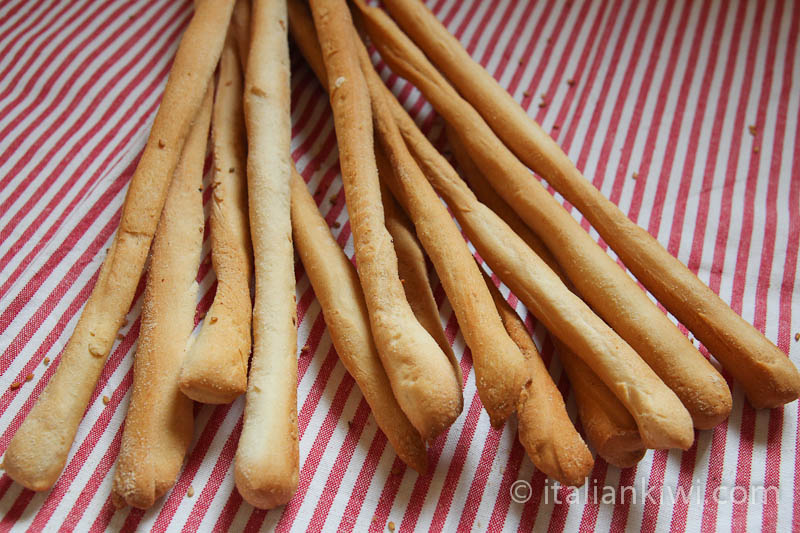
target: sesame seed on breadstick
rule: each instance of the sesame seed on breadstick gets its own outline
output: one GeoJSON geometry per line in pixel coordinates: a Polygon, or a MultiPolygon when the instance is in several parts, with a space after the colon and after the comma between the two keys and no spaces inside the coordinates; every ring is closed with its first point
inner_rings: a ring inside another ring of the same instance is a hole
{"type": "Polygon", "coordinates": [[[357,383],[372,411],[376,421],[401,459],[418,472],[425,472],[427,464],[426,449],[421,437],[403,412],[394,396],[373,340],[363,294],[355,268],[336,242],[307,189],[302,177],[293,170],[292,183],[292,224],[295,245],[320,305],[337,354],[345,367],[357,383]]]}
{"type": "MultiPolygon", "coordinates": [[[[473,60],[455,37],[451,35],[422,2],[415,0],[387,0],[384,4],[397,21],[439,68],[461,94],[470,102],[521,161],[543,177],[585,216],[631,271],[671,313],[687,326],[743,387],[751,404],[758,408],[777,407],[800,397],[800,373],[791,360],[759,331],[749,324],[713,291],[644,229],[632,221],[584,177],[557,144],[496,81],[483,67],[473,60]]],[[[697,427],[710,427],[724,417],[714,411],[721,404],[709,403],[709,413],[694,413],[697,427]]],[[[531,197],[521,183],[511,185],[518,197],[531,197]]],[[[518,201],[511,205],[522,213],[526,207],[518,201]]],[[[687,360],[682,357],[675,361],[679,367],[687,360]]],[[[642,323],[649,323],[648,319],[640,316],[642,323]]],[[[527,187],[534,186],[529,178],[527,187]]],[[[705,400],[698,396],[697,404],[705,400]]],[[[589,298],[588,291],[582,291],[589,298]]]]}
{"type": "Polygon", "coordinates": [[[455,381],[450,362],[431,336],[417,321],[404,295],[397,268],[397,259],[385,226],[373,144],[372,117],[369,95],[356,52],[350,13],[344,0],[313,0],[311,6],[326,71],[340,156],[342,175],[355,246],[358,273],[364,292],[375,342],[398,402],[424,439],[431,439],[450,426],[461,411],[461,384],[455,381]]]}
{"type": "Polygon", "coordinates": [[[61,358],[58,369],[10,443],[5,455],[6,472],[16,481],[33,490],[47,490],[56,482],[63,468],[79,425],[120,327],[131,305],[165,201],[168,188],[193,121],[196,117],[220,55],[234,0],[210,0],[201,2],[181,39],[149,138],[130,183],[122,210],[119,228],[101,269],[96,283],[61,358]]]}
{"type": "Polygon", "coordinates": [[[172,181],[154,240],[144,297],[140,335],[134,361],[134,375],[131,399],[126,416],[122,441],[113,480],[112,499],[117,506],[129,505],[143,509],[149,508],[174,485],[193,435],[192,401],[181,392],[178,386],[178,377],[194,325],[198,285],[196,279],[202,251],[204,214],[201,189],[214,90],[210,82],[206,98],[188,136],[180,161],[172,181]]]}

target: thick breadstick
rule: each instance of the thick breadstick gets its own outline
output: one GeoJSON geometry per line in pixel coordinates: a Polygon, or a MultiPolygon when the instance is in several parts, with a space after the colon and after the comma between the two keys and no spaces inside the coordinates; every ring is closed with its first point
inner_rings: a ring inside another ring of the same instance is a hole
{"type": "Polygon", "coordinates": [[[4,456],[5,469],[12,479],[33,490],[47,490],[55,483],[64,465],[76,432],[116,336],[133,299],[165,200],[169,183],[179,159],[192,122],[197,114],[221,52],[234,0],[209,0],[200,4],[181,40],[148,141],[128,189],[118,231],[101,269],[98,279],[73,333],[62,355],[59,367],[34,407],[17,431],[4,456]]]}
{"type": "Polygon", "coordinates": [[[296,404],[297,373],[295,285],[290,210],[291,159],[290,154],[291,125],[290,112],[289,57],[285,0],[257,0],[253,3],[251,43],[246,72],[244,103],[248,143],[247,175],[250,222],[255,262],[255,301],[253,315],[253,354],[248,383],[242,431],[235,458],[235,484],[243,498],[255,507],[267,509],[288,503],[298,484],[299,458],[296,404]]]}
{"type": "Polygon", "coordinates": [[[506,330],[525,357],[529,381],[519,400],[517,411],[519,423],[519,439],[536,467],[550,477],[565,485],[574,486],[582,485],[591,471],[594,462],[591,454],[569,418],[562,396],[552,379],[525,325],[491,280],[484,273],[484,278],[506,330]]]}
{"type": "Polygon", "coordinates": [[[112,498],[117,506],[129,505],[146,510],[172,487],[180,470],[193,433],[192,401],[180,392],[177,379],[194,324],[197,287],[196,278],[201,256],[204,221],[201,187],[213,96],[213,85],[209,84],[205,101],[186,141],[182,156],[172,181],[154,240],[143,305],[141,333],[134,361],[134,377],[132,395],[126,418],[121,447],[114,476],[112,498]]]}
{"type": "Polygon", "coordinates": [[[461,384],[455,381],[450,362],[434,340],[415,318],[405,298],[397,269],[397,258],[385,227],[373,146],[372,120],[369,96],[356,51],[350,15],[344,0],[314,0],[311,5],[325,64],[340,154],[343,181],[354,239],[358,271],[366,301],[375,342],[398,402],[424,440],[432,439],[450,425],[460,412],[461,400],[461,384]]]}
{"type": "MultiPolygon", "coordinates": [[[[634,419],[623,405],[589,367],[570,348],[553,335],[553,341],[576,396],[578,410],[588,441],[607,462],[622,468],[632,466],[643,457],[645,450],[634,419]]],[[[567,286],[571,285],[550,253],[541,241],[496,193],[464,151],[457,137],[448,128],[448,136],[461,169],[469,181],[472,190],[479,200],[493,211],[558,275],[567,286]]],[[[429,157],[424,160],[433,164],[429,172],[436,173],[438,167],[448,168],[444,159],[435,163],[436,158],[429,157]]],[[[428,143],[437,156],[442,156],[428,143]]],[[[429,156],[431,152],[421,149],[429,156]]]]}
{"type": "Polygon", "coordinates": [[[462,140],[470,156],[497,191],[546,244],[583,297],[647,362],[678,395],[690,411],[695,424],[702,429],[712,427],[728,416],[731,408],[731,394],[724,379],[624,271],[601,249],[578,223],[530,173],[496,136],[475,110],[463,100],[424,56],[383,11],[363,6],[368,28],[385,60],[401,75],[416,83],[432,104],[456,130],[463,133],[462,140]]]}
{"type": "Polygon", "coordinates": [[[212,262],[217,278],[216,294],[197,338],[190,348],[182,365],[180,376],[180,388],[188,397],[202,403],[228,403],[244,392],[247,386],[247,367],[251,345],[251,324],[252,306],[250,292],[250,280],[252,273],[252,258],[247,209],[246,172],[246,146],[244,120],[242,106],[242,77],[234,42],[229,34],[220,62],[220,70],[213,113],[212,134],[215,165],[210,220],[211,232],[212,262]]]}
{"type": "Polygon", "coordinates": [[[295,244],[322,310],[335,348],[344,366],[356,381],[371,409],[378,425],[383,431],[401,459],[421,474],[427,469],[427,456],[424,441],[403,412],[392,393],[388,378],[379,358],[371,333],[366,305],[355,268],[336,242],[307,189],[303,179],[293,169],[292,184],[292,224],[295,244]]]}
{"type": "Polygon", "coordinates": [[[375,125],[382,150],[375,150],[379,169],[387,165],[380,160],[386,157],[392,166],[380,174],[412,220],[421,243],[432,261],[455,313],[466,342],[472,351],[477,389],[494,427],[500,427],[515,409],[528,375],[523,355],[505,330],[478,268],[461,234],[446,209],[410,154],[384,100],[383,83],[371,64],[367,51],[359,39],[356,43],[362,68],[369,88],[375,125]]]}
{"type": "Polygon", "coordinates": [[[463,377],[460,365],[443,330],[438,308],[431,288],[424,251],[416,236],[413,225],[384,184],[382,175],[392,171],[385,158],[378,160],[378,171],[381,178],[381,194],[385,217],[385,225],[392,238],[393,244],[398,260],[398,271],[406,297],[416,318],[435,340],[451,362],[458,383],[463,383],[463,377]]]}
{"type": "MultiPolygon", "coordinates": [[[[762,334],[743,319],[645,230],[632,221],[585,178],[556,143],[521,107],[468,53],[424,5],[416,0],[387,0],[384,4],[394,17],[461,93],[481,114],[497,134],[526,165],[547,179],[552,186],[581,211],[628,267],[668,310],[686,325],[736,379],[741,382],[750,402],[756,407],[776,407],[800,397],[800,375],[792,361],[762,334]]],[[[527,194],[518,189],[520,196],[527,194]]]]}

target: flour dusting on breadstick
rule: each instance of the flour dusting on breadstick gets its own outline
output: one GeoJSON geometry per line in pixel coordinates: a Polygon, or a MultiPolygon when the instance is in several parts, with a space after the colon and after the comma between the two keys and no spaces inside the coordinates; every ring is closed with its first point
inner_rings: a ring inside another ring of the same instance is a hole
{"type": "Polygon", "coordinates": [[[33,490],[47,490],[56,482],[67,459],[70,447],[120,327],[131,305],[165,201],[168,188],[192,123],[196,116],[220,56],[234,0],[215,0],[200,3],[180,42],[151,132],[128,189],[122,211],[119,228],[101,269],[96,283],[61,358],[58,368],[35,405],[9,444],[4,457],[5,471],[16,481],[33,490]]]}
{"type": "Polygon", "coordinates": [[[290,215],[291,139],[289,64],[286,5],[285,0],[255,0],[252,7],[250,48],[245,76],[244,105],[248,143],[247,174],[250,227],[255,259],[255,301],[253,313],[253,354],[249,377],[242,430],[234,461],[236,487],[246,501],[258,508],[267,509],[288,503],[297,488],[299,472],[299,457],[296,397],[297,391],[296,318],[294,265],[290,215]]]}
{"type": "Polygon", "coordinates": [[[140,335],[134,361],[134,375],[131,399],[127,412],[121,446],[114,475],[112,498],[118,506],[129,505],[146,510],[173,486],[180,470],[193,433],[192,401],[180,392],[178,377],[194,325],[198,285],[196,279],[202,251],[204,215],[201,191],[213,96],[213,85],[209,84],[205,100],[188,136],[181,159],[172,181],[154,240],[144,297],[140,335]]]}

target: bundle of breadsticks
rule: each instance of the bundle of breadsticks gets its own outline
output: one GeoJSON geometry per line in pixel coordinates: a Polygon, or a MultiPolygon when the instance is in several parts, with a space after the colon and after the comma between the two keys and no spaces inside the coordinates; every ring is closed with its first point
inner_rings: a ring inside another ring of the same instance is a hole
{"type": "Polygon", "coordinates": [[[730,388],[719,371],[534,177],[535,171],[580,210],[644,286],[702,342],[744,390],[754,407],[777,407],[800,396],[800,375],[790,360],[588,182],[555,143],[461,46],[418,0],[383,0],[390,14],[355,0],[352,14],[345,0],[200,0],[182,38],[150,136],[127,193],[118,230],[94,288],[53,377],[7,448],[3,464],[10,477],[33,490],[47,490],[57,481],[118,329],[124,322],[149,255],[140,337],[133,364],[133,387],[113,483],[113,502],[147,509],[174,486],[193,437],[192,401],[221,404],[245,395],[242,431],[235,456],[234,481],[244,500],[264,510],[289,502],[297,486],[299,473],[297,410],[297,337],[294,254],[296,248],[319,302],[336,351],[368,402],[378,424],[400,458],[420,473],[427,469],[426,443],[447,430],[462,411],[462,368],[443,329],[427,268],[430,259],[472,356],[476,388],[492,426],[498,429],[516,412],[521,443],[535,466],[560,483],[580,486],[595,464],[589,447],[575,425],[526,325],[498,288],[503,282],[550,334],[573,391],[585,440],[606,461],[621,468],[636,464],[648,449],[690,448],[695,430],[712,428],[729,416],[732,402],[730,388]],[[291,158],[289,31],[331,99],[343,184],[353,234],[356,268],[338,245],[291,158]],[[461,175],[429,141],[375,71],[364,40],[368,39],[395,72],[415,84],[447,123],[448,135],[461,175]],[[212,265],[217,278],[216,295],[198,331],[194,333],[204,222],[204,164],[209,146],[214,157],[209,198],[212,265]],[[481,265],[473,257],[461,230],[480,254],[481,265]]]}

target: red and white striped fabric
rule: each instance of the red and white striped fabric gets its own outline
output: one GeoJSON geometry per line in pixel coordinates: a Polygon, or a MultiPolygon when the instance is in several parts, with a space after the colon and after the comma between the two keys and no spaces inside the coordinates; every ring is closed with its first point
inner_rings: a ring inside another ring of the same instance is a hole
{"type": "MultiPolygon", "coordinates": [[[[514,421],[494,432],[476,394],[470,356],[438,280],[434,291],[465,376],[465,413],[431,446],[429,475],[418,476],[398,460],[374,422],[360,392],[337,359],[307,277],[297,263],[299,343],[313,349],[300,355],[298,403],[302,470],[297,494],[287,507],[264,513],[244,503],[234,488],[231,465],[241,425],[242,398],[227,407],[196,406],[196,437],[176,488],[150,511],[115,510],[108,497],[130,389],[141,294],[137,299],[82,422],[62,477],[50,492],[34,493],[0,476],[0,530],[298,530],[383,530],[391,520],[400,530],[613,530],[800,530],[800,450],[797,402],[773,411],[753,411],[734,382],[731,419],[711,431],[700,432],[690,451],[649,452],[639,466],[621,471],[598,459],[586,489],[558,488],[536,471],[517,440],[514,421]],[[509,493],[516,480],[528,481],[531,490],[509,493]]],[[[692,269],[739,312],[800,364],[800,288],[796,287],[800,238],[800,44],[800,6],[797,2],[582,0],[568,2],[427,0],[439,18],[557,140],[593,183],[692,269]]],[[[192,13],[191,1],[7,0],[0,5],[0,447],[2,452],[52,375],[114,233],[126,187],[146,139],[178,40],[192,13]]],[[[326,96],[299,55],[293,55],[293,155],[330,225],[349,255],[353,248],[339,174],[332,118],[326,96]]],[[[384,69],[389,84],[435,142],[444,148],[441,124],[416,90],[384,69]]],[[[574,400],[549,342],[529,317],[552,373],[574,413],[574,400]]],[[[214,274],[206,263],[198,276],[202,293],[198,313],[209,307],[214,291],[214,274]]]]}

